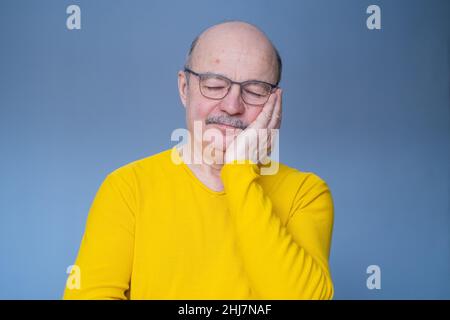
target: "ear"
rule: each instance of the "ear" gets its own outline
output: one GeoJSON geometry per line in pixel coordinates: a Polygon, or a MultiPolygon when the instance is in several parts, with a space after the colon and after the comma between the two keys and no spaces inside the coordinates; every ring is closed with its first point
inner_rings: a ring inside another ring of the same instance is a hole
{"type": "Polygon", "coordinates": [[[187,95],[188,91],[188,87],[187,78],[185,72],[181,71],[179,71],[178,74],[178,88],[181,101],[184,107],[186,108],[187,95]]]}

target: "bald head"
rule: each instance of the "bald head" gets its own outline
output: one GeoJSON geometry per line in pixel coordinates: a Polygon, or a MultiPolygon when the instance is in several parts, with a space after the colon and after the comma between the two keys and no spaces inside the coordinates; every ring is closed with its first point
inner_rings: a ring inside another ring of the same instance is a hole
{"type": "MultiPolygon", "coordinates": [[[[250,72],[243,74],[252,77],[260,77],[254,79],[278,84],[281,78],[282,63],[279,53],[275,47],[264,33],[254,25],[240,21],[231,21],[218,24],[211,27],[202,32],[192,43],[186,61],[186,66],[193,68],[198,68],[214,66],[223,67],[244,68],[250,72]]],[[[236,76],[238,72],[232,68],[226,68],[223,73],[231,77],[236,76]]],[[[234,79],[237,81],[244,81],[250,79],[234,79]]],[[[200,70],[207,72],[212,70],[200,70]]]]}

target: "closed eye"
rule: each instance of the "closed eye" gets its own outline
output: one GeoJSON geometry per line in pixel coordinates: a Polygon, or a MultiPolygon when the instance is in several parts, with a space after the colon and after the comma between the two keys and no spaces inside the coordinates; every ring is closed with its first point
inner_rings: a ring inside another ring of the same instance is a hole
{"type": "Polygon", "coordinates": [[[211,90],[222,90],[226,87],[219,86],[221,87],[217,87],[205,86],[206,89],[211,90]]]}
{"type": "Polygon", "coordinates": [[[252,95],[256,97],[263,97],[266,95],[258,94],[258,93],[246,90],[245,91],[245,92],[252,95]]]}

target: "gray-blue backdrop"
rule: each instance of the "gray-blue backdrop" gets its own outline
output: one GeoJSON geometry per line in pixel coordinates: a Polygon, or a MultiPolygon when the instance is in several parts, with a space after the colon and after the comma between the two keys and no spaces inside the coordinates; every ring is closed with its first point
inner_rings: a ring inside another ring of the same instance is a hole
{"type": "Polygon", "coordinates": [[[173,129],[184,127],[184,111],[178,98],[176,73],[183,64],[185,54],[194,36],[204,28],[225,19],[242,19],[260,26],[278,47],[284,60],[284,109],[281,136],[281,161],[300,170],[314,172],[329,183],[335,202],[335,221],[330,261],[337,299],[450,298],[449,127],[449,33],[450,1],[240,1],[236,0],[218,1],[10,1],[0,1],[0,298],[60,299],[64,288],[67,266],[74,262],[91,202],[104,177],[117,167],[174,146],[169,137],[173,129]],[[368,30],[366,7],[375,3],[381,7],[381,30],[368,30]],[[68,30],[66,8],[73,3],[81,7],[81,30],[68,30]],[[374,264],[381,267],[381,289],[368,290],[366,267],[374,264]]]}

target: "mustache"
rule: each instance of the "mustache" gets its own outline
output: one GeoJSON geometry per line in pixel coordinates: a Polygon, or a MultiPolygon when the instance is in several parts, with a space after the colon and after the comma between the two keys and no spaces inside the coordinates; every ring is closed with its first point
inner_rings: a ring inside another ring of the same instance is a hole
{"type": "Polygon", "coordinates": [[[238,128],[244,130],[249,126],[241,120],[223,115],[218,115],[220,116],[209,116],[205,121],[205,125],[212,124],[221,124],[230,126],[238,128]]]}

